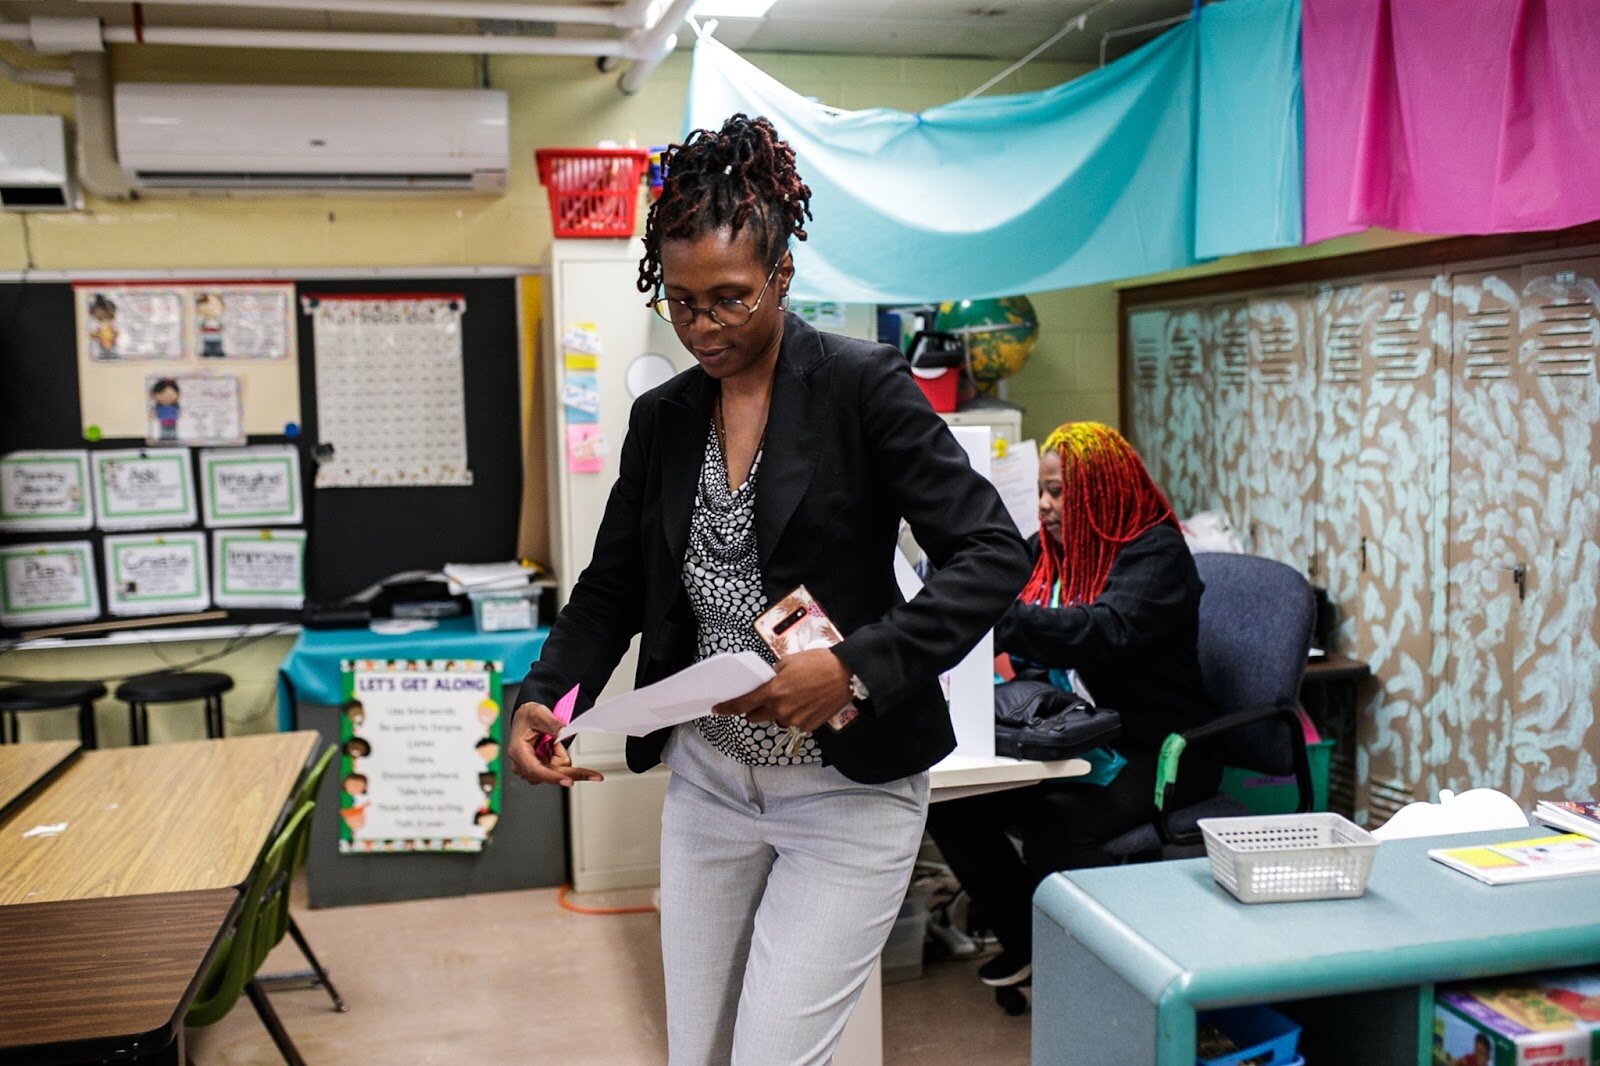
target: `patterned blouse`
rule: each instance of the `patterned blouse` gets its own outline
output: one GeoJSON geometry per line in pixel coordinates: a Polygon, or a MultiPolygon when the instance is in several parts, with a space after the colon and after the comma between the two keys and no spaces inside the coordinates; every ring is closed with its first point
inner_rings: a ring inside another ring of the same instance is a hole
{"type": "MultiPolygon", "coordinates": [[[[692,515],[682,578],[697,621],[697,662],[717,654],[754,650],[770,662],[775,658],[753,629],[753,621],[766,607],[759,564],[754,519],[754,500],[761,459],[759,451],[743,484],[730,492],[726,464],[713,422],[708,438],[692,515]]],[[[773,766],[819,763],[822,755],[808,734],[791,758],[787,753],[791,737],[787,730],[773,722],[753,724],[740,717],[708,716],[697,721],[700,732],[725,755],[750,766],[773,766]]]]}

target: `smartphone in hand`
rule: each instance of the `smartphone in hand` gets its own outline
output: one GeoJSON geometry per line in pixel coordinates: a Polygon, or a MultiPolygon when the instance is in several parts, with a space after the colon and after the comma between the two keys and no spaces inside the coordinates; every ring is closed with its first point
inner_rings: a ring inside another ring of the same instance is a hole
{"type": "MultiPolygon", "coordinates": [[[[830,647],[842,641],[842,634],[803,585],[780,599],[754,620],[754,629],[774,655],[780,658],[807,650],[830,647]]],[[[836,731],[841,730],[858,716],[859,710],[850,703],[829,719],[828,725],[836,731]]]]}

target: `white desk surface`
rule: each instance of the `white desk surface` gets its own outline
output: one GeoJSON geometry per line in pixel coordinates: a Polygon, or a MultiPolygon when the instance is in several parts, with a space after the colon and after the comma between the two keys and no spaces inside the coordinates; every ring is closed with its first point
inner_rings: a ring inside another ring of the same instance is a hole
{"type": "Polygon", "coordinates": [[[1000,756],[980,757],[952,754],[930,769],[930,802],[939,802],[1006,789],[1022,787],[1045,780],[1075,777],[1087,774],[1091,768],[1087,761],[1080,759],[1045,761],[1021,760],[1000,756]]]}

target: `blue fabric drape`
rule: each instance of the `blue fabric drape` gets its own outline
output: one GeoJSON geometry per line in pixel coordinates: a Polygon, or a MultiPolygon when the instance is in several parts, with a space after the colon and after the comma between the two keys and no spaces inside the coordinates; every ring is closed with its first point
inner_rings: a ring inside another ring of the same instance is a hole
{"type": "Polygon", "coordinates": [[[1205,197],[1207,243],[1265,247],[1298,241],[1300,183],[1284,186],[1276,153],[1293,152],[1298,173],[1298,0],[1229,0],[1098,71],[1040,92],[957,101],[916,114],[884,109],[843,112],[800,96],[711,39],[696,44],[684,129],[716,127],[733,112],[766,115],[795,149],[801,174],[813,191],[810,239],[796,246],[796,298],[896,303],[1041,291],[1157,272],[1196,262],[1196,176],[1198,159],[1226,162],[1229,153],[1276,162],[1269,174],[1226,167],[1224,193],[1205,197]],[[1200,40],[1213,22],[1223,27],[1214,48],[1219,55],[1235,55],[1245,35],[1239,19],[1215,19],[1212,11],[1238,4],[1274,8],[1271,33],[1251,32],[1249,75],[1236,91],[1228,69],[1205,70],[1200,40]],[[1196,151],[1197,131],[1197,98],[1227,100],[1227,152],[1196,151]],[[1292,70],[1293,93],[1267,84],[1292,70]],[[1291,58],[1272,65],[1253,53],[1284,53],[1291,58]],[[1284,233],[1284,216],[1294,219],[1294,233],[1284,233]]]}
{"type": "Polygon", "coordinates": [[[1302,243],[1302,119],[1300,37],[1300,0],[1230,0],[1203,8],[1198,42],[1200,91],[1197,136],[1195,254],[1200,259],[1302,243]]]}

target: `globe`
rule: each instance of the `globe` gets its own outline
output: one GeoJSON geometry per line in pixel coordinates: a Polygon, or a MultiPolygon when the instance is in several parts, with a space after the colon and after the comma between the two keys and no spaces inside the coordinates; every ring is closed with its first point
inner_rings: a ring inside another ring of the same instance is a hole
{"type": "Polygon", "coordinates": [[[982,395],[995,396],[999,382],[1017,373],[1026,363],[1038,338],[1039,324],[1033,307],[1026,295],[986,299],[945,302],[940,305],[934,326],[936,330],[955,333],[966,340],[976,389],[982,395]]]}

